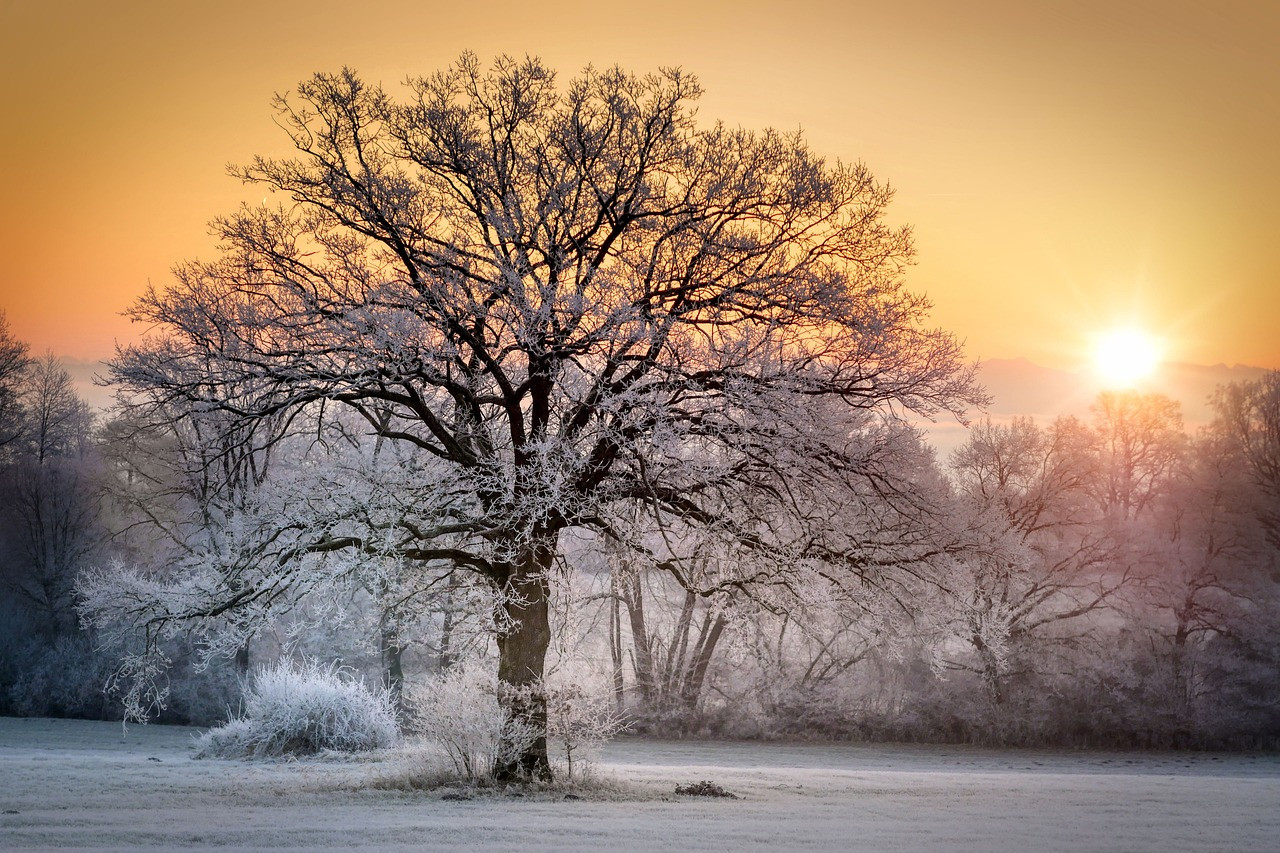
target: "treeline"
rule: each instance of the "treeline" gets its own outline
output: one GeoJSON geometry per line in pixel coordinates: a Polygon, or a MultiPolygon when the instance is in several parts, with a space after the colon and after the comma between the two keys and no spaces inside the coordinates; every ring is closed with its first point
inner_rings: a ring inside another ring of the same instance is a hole
{"type": "MultiPolygon", "coordinates": [[[[914,433],[899,433],[877,476],[893,486],[867,492],[856,505],[815,506],[847,540],[841,559],[862,571],[867,583],[836,598],[794,566],[765,575],[787,579],[786,598],[770,599],[767,582],[748,587],[710,550],[684,546],[682,560],[640,561],[661,548],[619,547],[663,538],[637,511],[634,530],[569,537],[562,544],[553,580],[553,640],[547,680],[609,695],[639,731],[682,736],[812,737],[1091,746],[1274,748],[1280,743],[1280,391],[1280,372],[1219,390],[1212,427],[1188,436],[1175,403],[1156,394],[1103,393],[1087,419],[981,421],[960,449],[942,461],[914,433]]],[[[421,463],[359,438],[349,423],[291,424],[265,443],[227,441],[226,430],[200,431],[200,419],[142,419],[123,404],[97,422],[52,354],[35,359],[0,321],[0,580],[0,714],[119,718],[124,703],[149,704],[161,720],[207,724],[226,718],[253,663],[288,654],[343,662],[392,687],[410,721],[414,680],[467,660],[492,657],[496,624],[492,591],[445,566],[379,557],[331,562],[310,596],[255,602],[256,618],[238,622],[235,612],[209,615],[219,630],[162,636],[81,623],[76,607],[95,596],[114,596],[120,612],[148,596],[147,578],[200,589],[199,567],[216,562],[220,579],[261,569],[271,542],[255,543],[247,520],[284,506],[297,526],[331,527],[313,469],[326,465],[329,482],[384,484],[359,500],[371,518],[392,511],[397,473],[421,463]],[[158,652],[169,668],[145,689],[137,675],[158,652]],[[145,569],[126,584],[110,568],[122,565],[145,569]]]]}
{"type": "Polygon", "coordinates": [[[1280,744],[1280,549],[1280,373],[1220,389],[1214,400],[1217,417],[1211,428],[1191,437],[1184,432],[1176,403],[1157,395],[1122,392],[1100,394],[1087,421],[1064,417],[1042,427],[1025,418],[975,424],[968,441],[941,466],[951,503],[946,555],[930,562],[913,588],[869,605],[867,613],[759,614],[744,623],[714,671],[703,713],[688,720],[689,728],[737,733],[1078,746],[1147,747],[1275,747],[1280,744]]]}
{"type": "MultiPolygon", "coordinates": [[[[81,625],[76,609],[75,581],[85,569],[124,559],[140,559],[136,544],[155,540],[145,513],[131,513],[114,496],[117,477],[111,466],[112,431],[76,392],[71,375],[51,352],[34,357],[25,343],[15,339],[0,312],[0,715],[121,719],[121,692],[112,688],[128,646],[81,625]]],[[[190,643],[179,641],[166,644],[176,665],[171,677],[171,699],[158,718],[171,722],[207,723],[224,716],[238,700],[239,690],[233,667],[217,664],[198,674],[192,669],[197,659],[190,643]]],[[[147,560],[164,560],[163,550],[143,544],[147,560]]]]}
{"type": "Polygon", "coordinates": [[[92,412],[74,391],[71,377],[51,353],[34,359],[25,344],[14,339],[0,313],[0,580],[4,584],[0,617],[0,714],[99,716],[111,714],[110,703],[102,689],[114,666],[112,660],[95,652],[92,641],[80,631],[74,607],[73,584],[78,571],[105,558],[110,550],[99,494],[101,475],[94,441],[92,412]]]}

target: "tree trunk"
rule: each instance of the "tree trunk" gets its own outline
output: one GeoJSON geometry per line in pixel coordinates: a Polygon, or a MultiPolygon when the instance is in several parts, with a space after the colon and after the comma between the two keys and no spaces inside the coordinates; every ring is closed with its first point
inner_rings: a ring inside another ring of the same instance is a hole
{"type": "Polygon", "coordinates": [[[444,672],[452,667],[456,661],[457,656],[453,647],[454,605],[454,599],[452,593],[453,582],[451,578],[449,587],[445,593],[437,667],[440,672],[444,672]]]}
{"type": "Polygon", "coordinates": [[[1180,724],[1189,718],[1192,692],[1190,685],[1188,653],[1188,643],[1190,636],[1190,618],[1191,602],[1189,597],[1184,603],[1184,608],[1176,613],[1177,623],[1173,640],[1172,661],[1171,659],[1175,709],[1180,724]]]}
{"type": "Polygon", "coordinates": [[[611,577],[611,594],[609,602],[609,632],[613,682],[615,704],[619,711],[623,710],[625,698],[625,689],[622,640],[621,635],[621,605],[616,575],[611,577]]]}
{"type": "Polygon", "coordinates": [[[652,650],[645,617],[643,594],[638,574],[626,577],[627,591],[625,595],[634,650],[633,662],[636,678],[636,684],[641,696],[642,702],[647,706],[652,707],[655,701],[657,683],[652,650]]]}
{"type": "Polygon", "coordinates": [[[978,651],[981,665],[981,674],[990,699],[997,708],[1002,707],[1004,703],[1004,686],[1000,662],[994,652],[981,636],[975,635],[970,639],[978,651]]]}
{"type": "Polygon", "coordinates": [[[557,544],[555,534],[544,533],[528,545],[522,546],[503,591],[503,599],[500,605],[506,626],[497,639],[500,702],[509,719],[533,735],[528,738],[519,737],[519,732],[504,731],[493,774],[496,781],[550,780],[551,772],[547,748],[547,708],[543,680],[546,655],[550,642],[548,573],[552,566],[557,544]]]}
{"type": "Polygon", "coordinates": [[[713,653],[727,623],[723,615],[717,613],[713,620],[711,612],[708,612],[699,636],[693,659],[683,681],[681,693],[681,698],[686,707],[693,709],[697,706],[703,687],[713,653]]]}
{"type": "Polygon", "coordinates": [[[662,697],[665,704],[675,702],[685,673],[688,644],[697,597],[693,591],[687,591],[680,615],[677,621],[676,630],[668,656],[666,670],[663,675],[662,697]]]}
{"type": "Polygon", "coordinates": [[[399,627],[391,614],[384,614],[381,629],[381,653],[383,668],[384,683],[391,695],[397,716],[403,714],[403,676],[402,659],[403,649],[399,627]]]}

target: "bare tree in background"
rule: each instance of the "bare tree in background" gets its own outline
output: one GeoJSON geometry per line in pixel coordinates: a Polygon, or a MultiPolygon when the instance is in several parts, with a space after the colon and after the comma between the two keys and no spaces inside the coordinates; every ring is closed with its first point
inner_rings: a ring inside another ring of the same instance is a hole
{"type": "Polygon", "coordinates": [[[1131,391],[1109,392],[1101,393],[1091,407],[1096,448],[1097,468],[1093,489],[1096,501],[1111,520],[1122,524],[1150,511],[1172,479],[1185,442],[1180,406],[1164,395],[1131,391]]]}
{"type": "Polygon", "coordinates": [[[1004,703],[1006,678],[1028,665],[1025,653],[1053,630],[1105,607],[1116,592],[1132,579],[1126,571],[1110,575],[1106,569],[1115,549],[1108,527],[1099,521],[1098,509],[1090,499],[1094,442],[1088,430],[1072,418],[1062,418],[1042,429],[1029,418],[1015,418],[1007,426],[986,421],[971,428],[969,441],[952,455],[951,464],[962,502],[973,513],[968,525],[973,544],[948,581],[954,591],[963,633],[977,662],[952,661],[952,665],[979,672],[995,705],[1004,703]]]}
{"type": "Polygon", "coordinates": [[[22,433],[0,483],[0,540],[7,587],[37,616],[36,621],[50,637],[75,632],[76,625],[72,593],[75,577],[101,553],[104,537],[99,522],[96,457],[92,446],[93,416],[86,403],[75,393],[70,375],[51,353],[26,368],[20,395],[22,433]]]}
{"type": "Polygon", "coordinates": [[[28,372],[23,392],[23,400],[26,424],[25,437],[31,454],[39,464],[54,457],[83,456],[91,441],[93,414],[89,406],[75,391],[71,375],[52,353],[48,352],[44,357],[33,362],[28,372]]]}
{"type": "Polygon", "coordinates": [[[1232,442],[1238,449],[1250,478],[1258,490],[1257,518],[1273,547],[1280,550],[1280,371],[1273,370],[1255,382],[1233,383],[1220,389],[1213,400],[1218,420],[1214,427],[1232,442]]]}
{"type": "MultiPolygon", "coordinates": [[[[235,531],[243,527],[270,468],[272,452],[287,433],[287,418],[266,417],[237,426],[232,416],[217,410],[185,410],[163,397],[141,394],[119,400],[112,419],[103,430],[98,446],[111,473],[101,485],[111,507],[111,529],[118,546],[138,560],[170,568],[161,575],[178,571],[184,562],[200,563],[216,553],[227,557],[235,531]]],[[[249,670],[249,651],[247,638],[236,651],[236,665],[243,676],[249,670]]]]}
{"type": "Polygon", "coordinates": [[[24,421],[21,397],[24,379],[31,362],[28,345],[12,336],[5,314],[0,311],[0,453],[12,453],[12,445],[24,435],[24,421]]]}

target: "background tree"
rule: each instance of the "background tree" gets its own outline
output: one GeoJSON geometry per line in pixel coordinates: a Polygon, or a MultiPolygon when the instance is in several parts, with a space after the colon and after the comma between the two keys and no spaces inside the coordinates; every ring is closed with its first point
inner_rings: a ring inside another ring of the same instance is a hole
{"type": "MultiPolygon", "coordinates": [[[[538,732],[546,732],[545,699],[539,691],[549,641],[548,594],[562,530],[586,526],[611,536],[613,516],[637,503],[680,544],[657,557],[675,568],[701,535],[721,549],[717,577],[696,585],[702,595],[722,588],[773,589],[875,575],[886,567],[850,542],[834,541],[810,502],[877,480],[887,427],[904,413],[957,412],[982,398],[952,336],[922,326],[926,300],[905,290],[899,277],[912,252],[909,232],[883,223],[891,192],[860,165],[828,164],[810,152],[798,135],[697,127],[689,105],[700,93],[695,79],[676,69],[645,76],[589,69],[561,90],[540,61],[499,58],[488,72],[468,54],[447,71],[411,81],[404,103],[348,72],[314,77],[276,105],[298,153],[293,159],[258,159],[236,174],[286,194],[288,206],[247,208],[215,224],[225,248],[219,260],[181,265],[171,286],[145,294],[133,315],[159,329],[144,344],[120,351],[111,374],[128,391],[227,416],[224,435],[336,402],[364,419],[372,433],[433,459],[376,520],[341,511],[342,524],[311,526],[316,538],[281,550],[263,589],[240,571],[150,616],[160,623],[202,618],[304,583],[312,554],[346,548],[475,571],[497,594],[498,668],[509,713],[538,732]]],[[[496,771],[502,778],[549,773],[544,737],[496,771]]]]}
{"type": "Polygon", "coordinates": [[[21,438],[24,432],[24,416],[21,397],[24,378],[31,363],[28,344],[14,338],[9,328],[5,314],[0,310],[0,453],[11,453],[13,443],[21,438]]]}
{"type": "Polygon", "coordinates": [[[1154,523],[1155,558],[1143,588],[1146,604],[1157,610],[1143,620],[1150,634],[1158,638],[1157,671],[1166,680],[1158,703],[1153,703],[1153,716],[1162,714],[1169,725],[1186,732],[1216,691],[1204,653],[1216,638],[1228,635],[1243,627],[1251,603],[1259,601],[1253,577],[1261,541],[1249,512],[1247,473],[1232,445],[1219,433],[1206,431],[1188,446],[1177,467],[1167,497],[1157,505],[1154,523]]]}
{"type": "MultiPolygon", "coordinates": [[[[1107,571],[1115,549],[1108,525],[1102,524],[1089,495],[1093,470],[1091,435],[1075,419],[1061,418],[1044,430],[1028,418],[1015,418],[1008,426],[985,421],[971,428],[969,441],[953,454],[951,462],[962,507],[969,507],[967,534],[973,545],[956,561],[957,571],[945,581],[953,591],[964,636],[976,659],[973,663],[955,658],[951,664],[978,672],[996,706],[1005,702],[1005,679],[1047,666],[1048,647],[1070,641],[1061,631],[1066,624],[1100,610],[1131,578],[1125,570],[1113,575],[1107,571]]],[[[1134,489],[1109,482],[1106,489],[1131,495],[1134,489]]]]}
{"type": "Polygon", "coordinates": [[[1220,389],[1213,400],[1216,413],[1215,431],[1234,444],[1240,456],[1240,460],[1257,490],[1255,513],[1258,521],[1264,528],[1273,547],[1280,550],[1280,371],[1271,371],[1257,381],[1230,384],[1220,389]]]}
{"type": "Polygon", "coordinates": [[[1172,478],[1185,440],[1180,409],[1176,402],[1161,394],[1144,394],[1133,391],[1103,391],[1091,407],[1098,465],[1094,485],[1095,499],[1109,518],[1118,523],[1125,523],[1150,510],[1172,478]]]}
{"type": "MultiPolygon", "coordinates": [[[[94,443],[90,410],[73,390],[71,378],[57,359],[50,355],[35,362],[26,361],[16,378],[5,419],[13,438],[0,451],[0,714],[98,716],[110,712],[111,703],[102,695],[102,686],[115,662],[112,655],[98,653],[94,636],[78,627],[73,592],[77,575],[110,554],[100,514],[99,486],[103,473],[94,443]]],[[[2,349],[22,355],[26,348],[11,341],[2,349]]]]}
{"type": "Polygon", "coordinates": [[[93,415],[88,405],[76,394],[71,376],[51,351],[41,359],[34,361],[27,373],[22,397],[26,423],[25,436],[29,452],[39,464],[56,457],[65,458],[84,455],[91,443],[93,415]]]}
{"type": "Polygon", "coordinates": [[[1,560],[5,568],[6,586],[32,610],[40,633],[49,637],[76,632],[72,590],[77,574],[103,553],[104,537],[98,519],[96,455],[92,445],[92,416],[87,406],[74,391],[70,375],[51,354],[29,366],[20,398],[23,427],[17,454],[10,458],[0,482],[0,535],[4,544],[1,560]]]}

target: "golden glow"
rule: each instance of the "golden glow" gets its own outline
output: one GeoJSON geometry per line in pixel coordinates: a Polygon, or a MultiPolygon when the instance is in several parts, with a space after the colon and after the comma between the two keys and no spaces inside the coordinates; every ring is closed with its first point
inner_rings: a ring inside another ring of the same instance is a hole
{"type": "Polygon", "coordinates": [[[1097,372],[1107,385],[1114,387],[1129,387],[1153,374],[1161,361],[1161,348],[1152,336],[1141,330],[1133,328],[1121,328],[1111,330],[1098,336],[1093,345],[1094,366],[1097,372]]]}
{"type": "Polygon", "coordinates": [[[206,221],[261,199],[261,191],[226,176],[226,164],[297,153],[274,121],[271,100],[314,72],[351,66],[401,99],[404,78],[442,70],[467,48],[486,62],[498,53],[539,54],[566,85],[586,64],[645,72],[677,64],[698,75],[707,92],[697,105],[700,126],[803,129],[817,154],[849,163],[861,160],[897,190],[886,224],[915,226],[919,255],[905,282],[935,305],[929,323],[958,334],[972,359],[1025,358],[1060,370],[1078,364],[1079,329],[1101,329],[1114,318],[1136,317],[1170,334],[1170,360],[1280,367],[1280,255],[1273,235],[1280,232],[1280,169],[1275,168],[1275,140],[1280,137],[1280,64],[1275,61],[1280,5],[1256,0],[1036,3],[1019,0],[916,0],[880,4],[798,0],[785,15],[763,0],[650,0],[642,7],[567,0],[491,0],[480,15],[469,4],[365,0],[359,20],[384,24],[352,27],[351,3],[304,0],[224,0],[218,3],[11,2],[0,2],[0,161],[9,166],[0,189],[0,300],[14,333],[36,351],[96,361],[146,331],[120,315],[149,285],[166,286],[174,263],[217,255],[206,221]]]}

